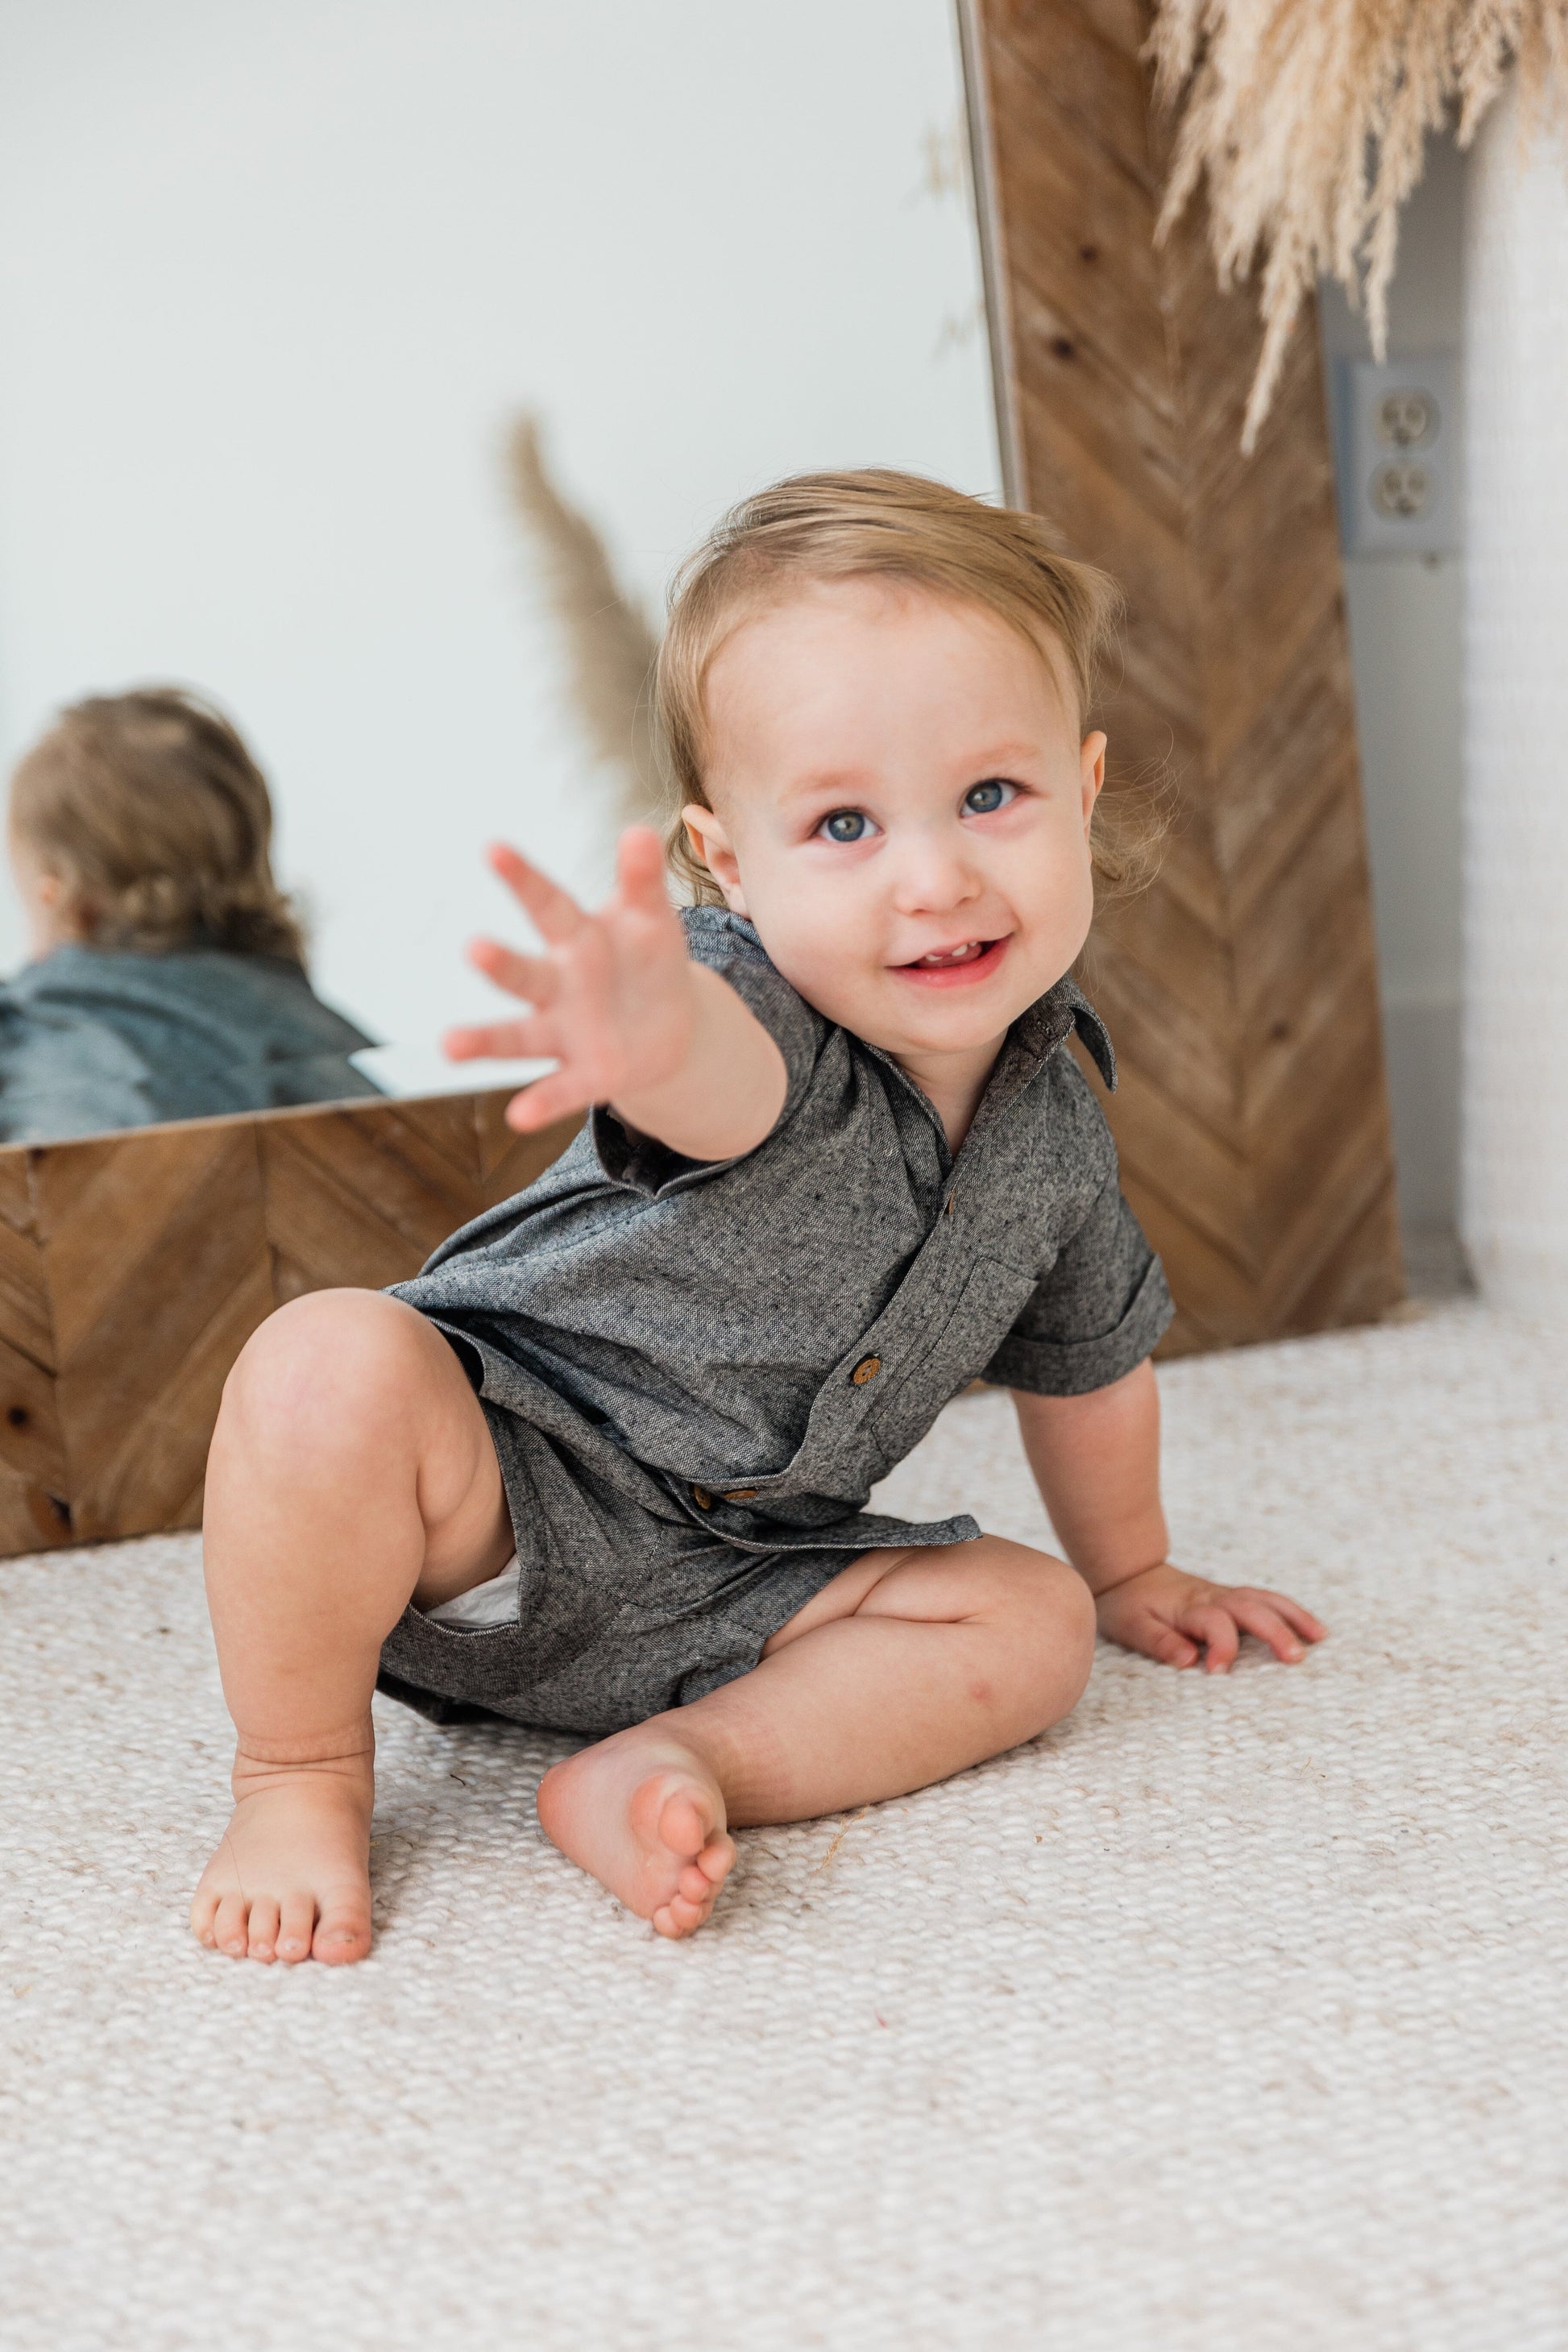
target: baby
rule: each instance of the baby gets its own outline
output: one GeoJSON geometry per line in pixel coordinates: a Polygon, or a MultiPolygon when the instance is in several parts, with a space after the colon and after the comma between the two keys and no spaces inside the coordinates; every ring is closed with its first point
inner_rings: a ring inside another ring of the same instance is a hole
{"type": "Polygon", "coordinates": [[[626,835],[613,898],[591,915],[510,850],[492,856],[543,941],[534,956],[481,941],[474,960],[530,1012],[447,1041],[455,1055],[546,1055],[560,1066],[510,1106],[522,1130],[589,1108],[580,1138],[529,1191],[467,1227],[393,1294],[320,1293],[282,1308],[250,1341],[227,1384],[206,1486],[206,1577],[226,1695],[237,1731],[233,1817],[191,1911],[201,1941],[238,1958],[348,1962],[369,1949],[374,1688],[449,1721],[485,1712],[588,1736],[540,1785],[538,1815],[554,1843],[668,1937],[705,1922],[735,1857],[731,1832],[892,1799],[1031,1738],[1070,1711],[1088,1679],[1096,1632],[1175,1666],[1229,1667],[1244,1631],[1291,1661],[1324,1630],[1291,1600],[1192,1575],[1167,1560],[1152,1352],[1172,1312],[1161,1269],[1119,1192],[1114,1147],[1068,1045],[1074,1031],[1110,1082],[1110,1042],[1068,974],[1089,930],[1105,736],[1084,729],[1108,584],[1055,553],[1040,523],[916,478],[869,472],[791,479],[741,506],[678,580],[657,677],[658,717],[684,805],[669,855],[697,903],[676,914],[653,833],[626,835]],[[865,1510],[870,1489],[977,1375],[1013,1390],[1025,1448],[1067,1560],[981,1531],[965,1515],[918,1525],[865,1510]]]}

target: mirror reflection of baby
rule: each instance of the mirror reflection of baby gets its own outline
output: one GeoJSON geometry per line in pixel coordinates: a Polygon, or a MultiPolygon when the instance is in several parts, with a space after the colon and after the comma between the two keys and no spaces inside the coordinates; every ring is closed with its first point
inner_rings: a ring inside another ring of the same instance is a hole
{"type": "Polygon", "coordinates": [[[191,694],[163,687],[88,698],[67,709],[17,766],[11,785],[6,845],[27,924],[29,961],[0,989],[0,1141],[44,1141],[168,1120],[374,1095],[380,1091],[347,1057],[373,1041],[313,994],[305,972],[301,931],[270,870],[271,804],[265,780],[230,722],[191,694]]]}
{"type": "Polygon", "coordinates": [[[455,1054],[544,1055],[560,1066],[510,1106],[521,1130],[591,1108],[577,1142],[524,1193],[471,1223],[394,1294],[324,1293],[287,1305],[253,1338],[229,1381],[211,1456],[205,1521],[208,1593],[237,1744],[233,1817],[191,1911],[200,1939],[235,1957],[351,1961],[369,1949],[373,1688],[450,1721],[481,1711],[573,1732],[591,1742],[544,1775],[537,1806],[546,1834],[660,1935],[683,1937],[706,1922],[736,1855],[731,1832],[890,1800],[1030,1739],[1069,1713],[1086,1685],[1096,1632],[1173,1665],[1227,1669],[1246,1632],[1294,1662],[1323,1628],[1279,1594],[1217,1584],[1171,1563],[1159,1487],[1154,1347],[1172,1312],[1162,1271],[1120,1192],[1113,1144],[1068,1039],[1111,1070],[1105,1032],[1068,977],[1091,922],[1105,737],[1084,728],[1108,583],[1054,552],[1041,524],[910,477],[876,472],[794,479],[745,503],[678,581],[657,676],[658,715],[684,807],[670,852],[698,904],[672,911],[657,835],[626,835],[614,896],[592,915],[511,850],[492,857],[543,941],[531,955],[481,941],[474,960],[530,1012],[451,1038],[455,1054]],[[1006,1386],[1065,1560],[954,1517],[921,1524],[865,1511],[871,1487],[977,1375],[1006,1386]]]}

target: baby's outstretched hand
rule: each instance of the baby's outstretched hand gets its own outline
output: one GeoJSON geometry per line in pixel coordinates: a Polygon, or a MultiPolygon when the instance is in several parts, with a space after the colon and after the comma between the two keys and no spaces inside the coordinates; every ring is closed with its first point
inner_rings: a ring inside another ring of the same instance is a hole
{"type": "Polygon", "coordinates": [[[1193,1576],[1167,1562],[1142,1571],[1097,1596],[1099,1631],[1121,1645],[1183,1669],[1203,1660],[1207,1673],[1226,1673],[1237,1656],[1241,1633],[1249,1633],[1267,1643],[1280,1661],[1299,1663],[1306,1646],[1323,1639],[1327,1630],[1311,1613],[1284,1595],[1258,1588],[1226,1586],[1193,1576]]]}
{"type": "Polygon", "coordinates": [[[618,849],[616,888],[603,908],[592,914],[514,850],[498,844],[488,852],[488,863],[521,905],[545,944],[542,954],[522,954],[486,937],[475,941],[468,952],[477,969],[531,1008],[523,1017],[450,1031],[443,1043],[452,1059],[549,1057],[561,1066],[515,1097],[507,1111],[510,1125],[527,1132],[595,1104],[657,1086],[679,1070],[689,1045],[694,1019],[694,990],[682,926],[666,893],[661,846],[650,827],[635,827],[624,834],[618,849]]]}

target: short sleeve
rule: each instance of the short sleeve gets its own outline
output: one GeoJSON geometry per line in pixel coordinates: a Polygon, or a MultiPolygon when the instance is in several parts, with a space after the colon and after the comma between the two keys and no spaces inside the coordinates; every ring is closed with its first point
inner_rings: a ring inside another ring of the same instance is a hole
{"type": "Polygon", "coordinates": [[[814,1073],[831,1024],[805,1001],[771,962],[749,923],[719,909],[692,909],[686,919],[689,952],[693,961],[719,973],[734,990],[779,1047],[786,1066],[787,1095],[778,1123],[784,1124],[795,1110],[814,1073]]]}
{"type": "Polygon", "coordinates": [[[1132,1370],[1151,1353],[1172,1319],[1173,1309],[1162,1267],[1112,1176],[1033,1295],[983,1376],[994,1383],[1044,1395],[1076,1396],[1109,1385],[1132,1370]]]}
{"type": "MultiPolygon", "coordinates": [[[[750,923],[722,908],[689,908],[683,918],[690,959],[717,972],[736,992],[778,1046],[786,1066],[786,1094],[773,1132],[792,1119],[814,1076],[831,1024],[807,1003],[773,965],[750,923]]],[[[699,1162],[687,1160],[653,1139],[632,1135],[606,1106],[595,1107],[590,1130],[600,1165],[611,1181],[653,1196],[677,1181],[693,1180],[734,1164],[731,1160],[699,1162]]]]}

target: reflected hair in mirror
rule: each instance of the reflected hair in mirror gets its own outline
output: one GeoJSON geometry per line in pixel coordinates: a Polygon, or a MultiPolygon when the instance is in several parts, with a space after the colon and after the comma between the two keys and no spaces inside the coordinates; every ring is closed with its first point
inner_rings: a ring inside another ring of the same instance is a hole
{"type": "Polygon", "coordinates": [[[68,708],[13,772],[9,818],[13,837],[62,884],[66,910],[83,941],[97,948],[156,954],[188,947],[210,947],[304,963],[304,941],[293,908],[274,879],[271,865],[272,805],[265,780],[237,730],[221,713],[188,689],[162,686],[86,698],[68,708]]]}

